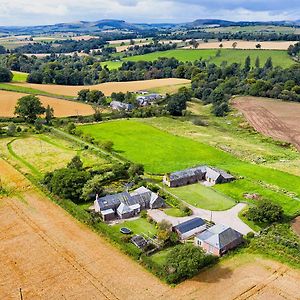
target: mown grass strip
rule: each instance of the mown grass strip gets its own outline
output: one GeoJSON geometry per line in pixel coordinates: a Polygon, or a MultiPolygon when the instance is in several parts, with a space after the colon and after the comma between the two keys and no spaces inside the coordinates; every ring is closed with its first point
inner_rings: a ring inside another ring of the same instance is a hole
{"type": "Polygon", "coordinates": [[[9,152],[13,157],[19,161],[29,169],[31,169],[30,170],[34,176],[35,176],[39,179],[41,179],[43,175],[32,165],[24,159],[14,152],[13,148],[12,147],[12,143],[18,139],[14,139],[7,144],[7,148],[9,152]]]}

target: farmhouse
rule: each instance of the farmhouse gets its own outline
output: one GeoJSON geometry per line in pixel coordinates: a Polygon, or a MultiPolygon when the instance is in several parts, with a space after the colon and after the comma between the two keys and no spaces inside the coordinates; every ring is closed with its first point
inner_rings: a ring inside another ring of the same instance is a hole
{"type": "Polygon", "coordinates": [[[190,168],[188,169],[167,174],[163,178],[163,183],[170,187],[177,187],[186,185],[194,183],[201,181],[206,181],[212,184],[223,183],[229,182],[235,179],[234,177],[222,170],[215,168],[207,166],[197,166],[199,167],[190,168]]]}
{"type": "Polygon", "coordinates": [[[110,107],[114,110],[124,110],[128,111],[133,109],[133,108],[132,104],[125,103],[118,101],[113,100],[112,102],[111,100],[110,107]]]}
{"type": "Polygon", "coordinates": [[[172,227],[172,230],[177,233],[179,237],[181,240],[185,240],[205,230],[206,230],[206,222],[202,219],[198,217],[197,217],[190,220],[184,222],[172,227]]]}
{"type": "Polygon", "coordinates": [[[154,93],[152,94],[140,96],[139,95],[136,99],[139,105],[141,106],[145,106],[149,105],[158,100],[162,98],[163,97],[159,94],[156,94],[154,93]]]}
{"type": "Polygon", "coordinates": [[[201,233],[195,237],[195,245],[202,248],[206,252],[217,256],[221,256],[229,250],[235,248],[243,242],[243,238],[242,234],[231,228],[225,225],[218,224],[211,227],[201,233]]]}
{"type": "Polygon", "coordinates": [[[135,216],[139,214],[141,210],[146,209],[152,209],[159,208],[164,206],[164,200],[160,196],[155,193],[144,187],[141,187],[130,193],[128,192],[124,192],[99,198],[97,195],[94,204],[94,208],[95,212],[100,213],[104,221],[110,221],[116,218],[124,219],[129,218],[135,216]]]}

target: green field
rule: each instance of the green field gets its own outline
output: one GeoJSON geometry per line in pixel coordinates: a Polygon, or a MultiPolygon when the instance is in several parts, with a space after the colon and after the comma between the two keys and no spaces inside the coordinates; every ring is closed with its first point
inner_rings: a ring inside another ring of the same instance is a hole
{"type": "Polygon", "coordinates": [[[83,133],[88,134],[94,137],[96,141],[105,141],[110,140],[114,142],[114,150],[120,155],[134,162],[144,164],[146,172],[160,174],[203,164],[212,165],[229,171],[237,177],[243,178],[229,184],[217,185],[213,188],[237,201],[246,201],[243,197],[244,193],[256,192],[276,203],[280,203],[289,217],[300,213],[300,200],[297,198],[300,194],[300,177],[273,169],[239,160],[237,157],[230,154],[203,143],[197,142],[187,138],[170,134],[166,132],[145,124],[137,120],[122,120],[120,121],[114,121],[93,125],[87,125],[79,126],[83,133]]]}
{"type": "Polygon", "coordinates": [[[168,188],[169,193],[170,192],[182,200],[196,207],[209,210],[216,211],[226,210],[234,206],[237,203],[230,198],[221,193],[217,192],[213,189],[209,187],[206,187],[198,183],[189,185],[175,188],[168,188]]]}
{"type": "MultiPolygon", "coordinates": [[[[153,61],[161,57],[171,58],[173,57],[183,62],[192,62],[199,59],[208,60],[212,63],[219,65],[224,61],[227,61],[229,64],[234,63],[239,63],[243,64],[247,56],[250,56],[253,67],[255,62],[256,57],[259,57],[262,66],[268,58],[272,57],[274,67],[275,66],[288,67],[294,64],[294,61],[288,56],[287,51],[279,50],[257,50],[225,49],[220,50],[220,56],[216,56],[218,49],[203,49],[199,50],[181,49],[175,49],[177,50],[172,50],[157,52],[149,53],[149,54],[133,56],[124,58],[123,61],[153,61]]],[[[103,62],[102,65],[107,65],[109,69],[117,69],[122,65],[122,61],[111,61],[107,62],[103,62]]]]}
{"type": "Polygon", "coordinates": [[[27,81],[28,73],[13,71],[12,74],[13,72],[13,77],[12,81],[15,82],[25,82],[27,81]]]}

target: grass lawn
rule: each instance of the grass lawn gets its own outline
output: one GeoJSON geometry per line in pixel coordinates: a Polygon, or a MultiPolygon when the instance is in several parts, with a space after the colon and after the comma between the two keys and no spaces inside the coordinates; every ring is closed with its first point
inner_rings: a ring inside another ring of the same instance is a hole
{"type": "Polygon", "coordinates": [[[12,74],[13,72],[13,77],[12,81],[15,82],[25,82],[27,81],[28,73],[13,71],[12,74]]]}
{"type": "MultiPolygon", "coordinates": [[[[156,226],[152,224],[147,221],[147,219],[143,218],[138,218],[140,219],[132,220],[128,220],[116,225],[113,225],[112,228],[114,228],[118,233],[120,229],[120,228],[125,227],[129,229],[134,233],[132,234],[145,234],[151,237],[153,237],[157,232],[156,226]]],[[[124,235],[120,233],[120,235],[122,235],[123,236],[124,235]]]]}
{"type": "Polygon", "coordinates": [[[151,260],[158,264],[159,265],[163,266],[164,264],[165,266],[166,260],[168,255],[172,249],[173,248],[169,248],[162,250],[156,253],[151,256],[151,260]]]}
{"type": "Polygon", "coordinates": [[[225,195],[214,190],[212,188],[203,186],[202,184],[197,183],[181,187],[173,188],[168,188],[168,192],[169,191],[176,196],[188,203],[196,207],[214,211],[226,210],[232,207],[236,204],[234,200],[225,195]]]}
{"type": "MultiPolygon", "coordinates": [[[[198,142],[188,138],[171,134],[167,132],[141,122],[140,120],[122,120],[100,123],[100,124],[80,126],[80,129],[86,134],[93,136],[95,140],[102,141],[110,140],[114,142],[114,150],[131,161],[144,164],[146,172],[160,174],[174,171],[197,165],[206,164],[218,167],[231,172],[235,176],[244,178],[229,184],[217,185],[213,188],[237,201],[246,201],[243,197],[244,193],[258,192],[262,196],[282,205],[286,214],[290,216],[300,213],[300,201],[296,198],[300,196],[300,177],[270,168],[240,160],[234,155],[222,151],[203,142],[198,142]]],[[[173,126],[180,125],[181,121],[176,121],[173,126]]],[[[154,118],[159,124],[160,118],[154,118]]]]}
{"type": "MultiPolygon", "coordinates": [[[[235,63],[239,63],[244,64],[246,57],[250,55],[252,66],[254,66],[256,57],[259,57],[262,66],[268,58],[271,57],[273,62],[274,66],[288,67],[296,63],[288,56],[287,51],[281,50],[253,50],[231,49],[220,49],[220,56],[216,56],[218,49],[195,49],[197,50],[189,49],[174,49],[176,50],[161,51],[150,53],[149,54],[132,56],[124,58],[123,61],[153,61],[161,57],[171,58],[173,57],[183,62],[192,62],[199,59],[208,60],[212,63],[219,65],[224,61],[228,61],[228,64],[235,63]]],[[[102,65],[107,65],[109,69],[117,69],[122,65],[122,61],[110,61],[106,62],[103,62],[102,65]]]]}
{"type": "Polygon", "coordinates": [[[175,217],[183,217],[187,215],[181,210],[177,208],[173,207],[171,208],[164,209],[164,211],[167,215],[175,217]]]}

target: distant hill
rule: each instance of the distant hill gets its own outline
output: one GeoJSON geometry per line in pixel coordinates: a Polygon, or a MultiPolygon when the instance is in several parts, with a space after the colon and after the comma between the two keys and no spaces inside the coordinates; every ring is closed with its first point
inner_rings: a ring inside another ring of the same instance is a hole
{"type": "Polygon", "coordinates": [[[299,26],[300,24],[300,20],[290,21],[265,21],[267,22],[261,21],[230,21],[219,19],[199,19],[192,22],[186,23],[183,25],[188,28],[194,27],[198,27],[211,26],[216,25],[221,27],[230,26],[247,26],[262,25],[291,26],[299,26]]]}
{"type": "Polygon", "coordinates": [[[105,30],[115,30],[132,31],[136,32],[148,30],[170,29],[203,27],[216,25],[221,27],[228,26],[239,26],[262,25],[272,25],[295,26],[300,26],[300,20],[294,21],[285,21],[263,22],[258,22],[240,21],[236,22],[232,21],[217,19],[199,19],[192,22],[174,24],[170,23],[130,23],[123,20],[107,19],[100,20],[91,22],[87,21],[81,21],[70,23],[62,23],[51,25],[29,26],[22,27],[12,26],[0,26],[0,32],[6,34],[29,34],[33,35],[69,32],[80,33],[99,33],[105,30]]]}

